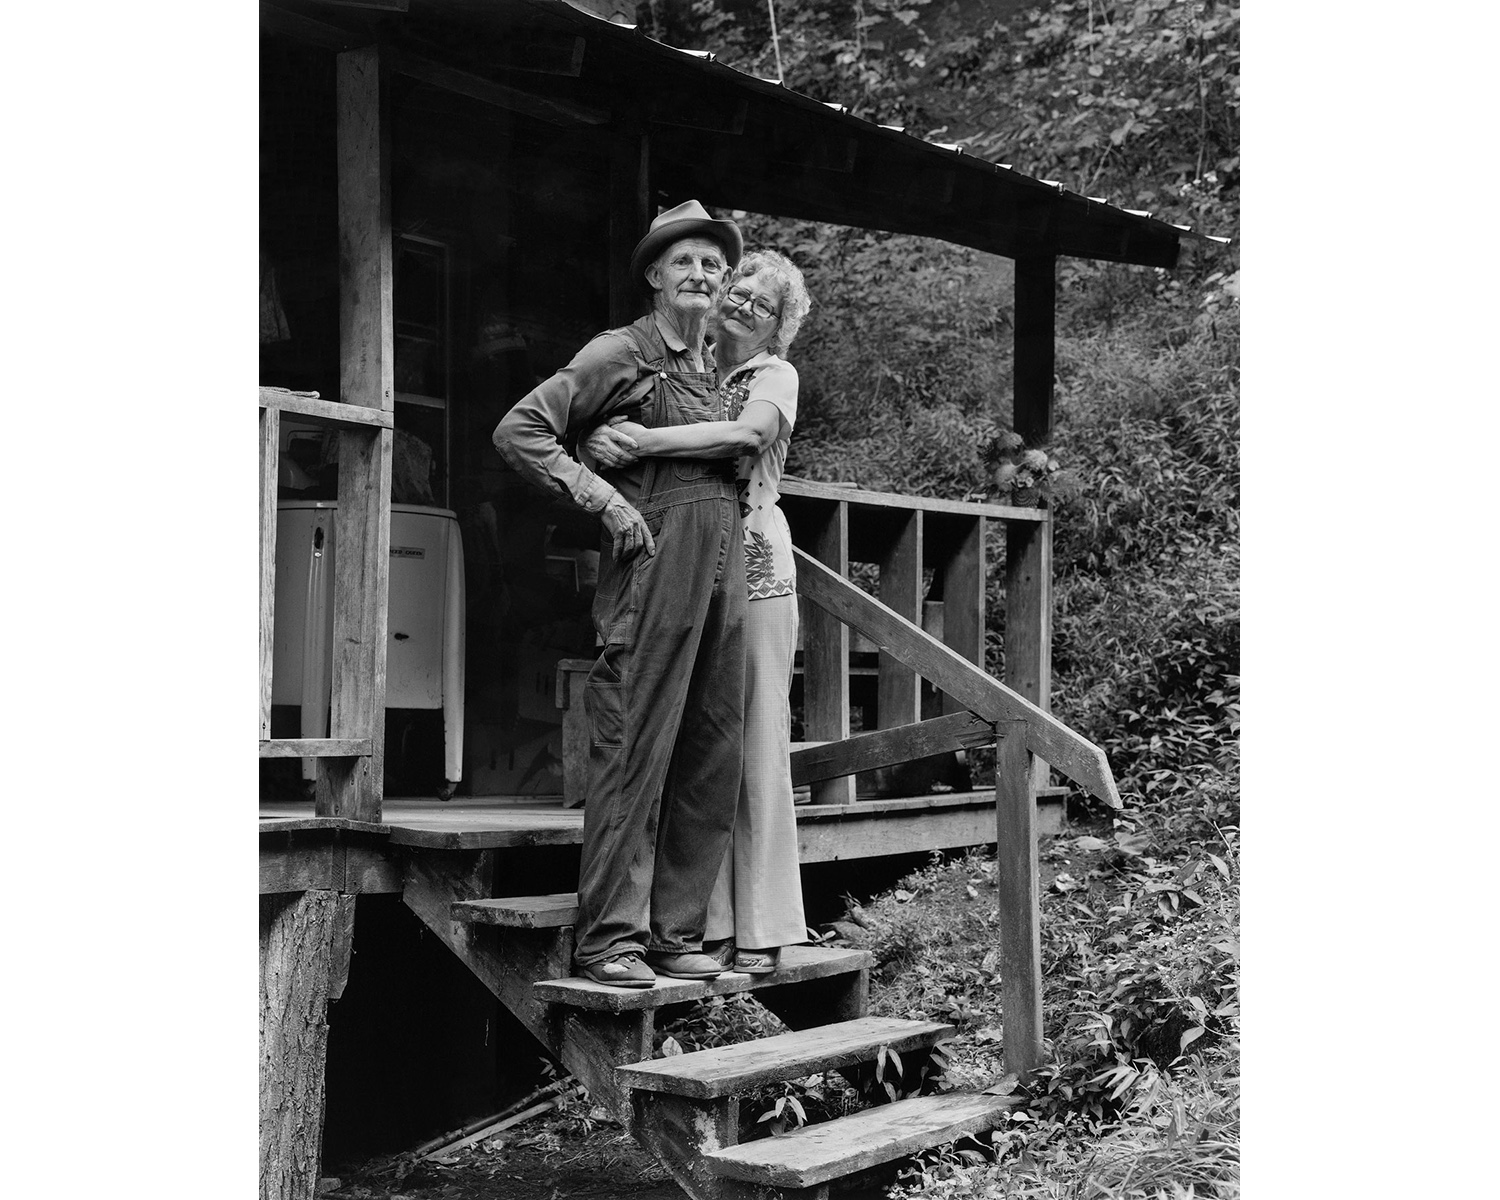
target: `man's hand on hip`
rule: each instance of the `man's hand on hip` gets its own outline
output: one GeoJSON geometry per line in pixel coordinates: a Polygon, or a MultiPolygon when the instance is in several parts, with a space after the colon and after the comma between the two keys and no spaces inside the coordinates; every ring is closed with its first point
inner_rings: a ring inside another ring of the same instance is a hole
{"type": "Polygon", "coordinates": [[[617,562],[626,562],[643,548],[648,556],[655,556],[654,539],[641,514],[621,496],[617,492],[601,511],[601,520],[613,539],[613,552],[617,562]]]}

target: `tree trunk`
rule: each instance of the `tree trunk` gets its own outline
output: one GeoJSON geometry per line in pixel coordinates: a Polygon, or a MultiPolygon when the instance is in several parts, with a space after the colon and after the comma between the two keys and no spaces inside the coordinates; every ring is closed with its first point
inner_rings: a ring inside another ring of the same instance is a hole
{"type": "Polygon", "coordinates": [[[313,1200],[318,1176],[324,1109],[324,1072],[327,1043],[327,1005],[331,995],[336,999],[346,977],[355,898],[330,891],[266,894],[260,897],[260,1200],[313,1200]]]}

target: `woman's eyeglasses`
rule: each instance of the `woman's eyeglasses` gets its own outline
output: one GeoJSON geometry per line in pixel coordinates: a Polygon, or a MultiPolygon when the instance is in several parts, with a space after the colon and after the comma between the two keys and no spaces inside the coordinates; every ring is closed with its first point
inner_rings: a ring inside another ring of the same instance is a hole
{"type": "Polygon", "coordinates": [[[727,295],[736,308],[743,308],[748,302],[753,313],[758,317],[766,319],[776,319],[780,313],[764,299],[756,296],[746,289],[737,286],[728,288],[727,295]]]}

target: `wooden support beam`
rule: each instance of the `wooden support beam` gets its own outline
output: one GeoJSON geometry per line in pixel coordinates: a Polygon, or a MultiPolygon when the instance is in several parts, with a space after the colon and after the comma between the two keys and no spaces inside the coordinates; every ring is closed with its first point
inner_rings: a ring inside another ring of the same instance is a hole
{"type": "Polygon", "coordinates": [[[569,101],[562,101],[544,97],[403,51],[390,50],[390,68],[401,74],[442,89],[561,128],[572,129],[581,126],[598,127],[609,123],[610,113],[606,110],[569,101]]]}
{"type": "MultiPolygon", "coordinates": [[[[1005,654],[1007,683],[1045,711],[1050,711],[1050,675],[1052,583],[1052,528],[1007,525],[1007,543],[1005,654]]],[[[1017,259],[1015,266],[1014,399],[1013,427],[1031,447],[1048,442],[1052,436],[1055,359],[1056,258],[1046,255],[1017,259]]],[[[1036,787],[1047,783],[1047,764],[1038,761],[1033,770],[1036,787]]]]}
{"type": "Polygon", "coordinates": [[[317,1183],[324,1104],[324,1073],[327,1045],[327,1003],[341,993],[346,979],[354,913],[354,897],[322,890],[261,896],[260,904],[260,1200],[313,1200],[317,1183]]]}
{"type": "Polygon", "coordinates": [[[651,124],[682,128],[725,136],[739,135],[743,133],[748,112],[748,99],[742,96],[728,95],[710,96],[705,93],[694,93],[690,96],[681,93],[657,91],[653,93],[647,118],[651,124]]]}
{"type": "Polygon", "coordinates": [[[259,596],[259,738],[266,739],[270,734],[274,645],[275,556],[277,524],[277,481],[278,477],[280,414],[275,408],[261,408],[260,414],[259,596]]]}
{"type": "Polygon", "coordinates": [[[988,744],[994,739],[994,726],[969,712],[965,711],[891,729],[855,735],[843,741],[824,743],[793,752],[791,759],[792,780],[795,786],[907,762],[936,754],[988,744]]]}
{"type": "Polygon", "coordinates": [[[1102,750],[1005,685],[991,677],[907,619],[901,617],[794,546],[798,572],[797,592],[818,608],[857,629],[987,721],[1023,720],[1027,746],[1105,803],[1118,808],[1121,802],[1107,759],[1102,750]]]}
{"type": "Polygon", "coordinates": [[[1003,1045],[1006,1070],[1023,1075],[1041,1065],[1043,1058],[1042,985],[1040,942],[1038,853],[1030,763],[1021,721],[999,726],[996,762],[997,869],[1003,1045]]]}
{"type": "MultiPolygon", "coordinates": [[[[896,514],[879,561],[878,595],[885,606],[920,625],[923,596],[923,527],[921,510],[896,514]]],[[[878,728],[888,729],[911,724],[920,718],[920,682],[916,673],[882,650],[878,658],[878,728]]]]}
{"type": "Polygon", "coordinates": [[[259,894],[328,890],[351,895],[401,892],[403,885],[400,852],[392,849],[384,835],[327,829],[290,831],[283,833],[261,833],[259,852],[259,894]]]}
{"type": "MultiPolygon", "coordinates": [[[[1052,628],[1052,573],[1053,543],[1051,523],[1036,525],[1008,525],[1006,533],[1005,606],[1005,683],[1044,712],[1050,712],[1050,679],[1052,628]]],[[[1035,769],[1036,787],[1047,783],[1046,761],[1039,761],[1035,769]]]]}
{"type": "Polygon", "coordinates": [[[648,307],[644,289],[630,274],[630,260],[633,249],[646,232],[654,215],[651,203],[651,145],[649,135],[638,129],[626,129],[616,134],[611,144],[609,225],[609,320],[612,327],[620,327],[643,315],[648,307]]]}
{"type": "Polygon", "coordinates": [[[262,738],[259,748],[259,758],[329,758],[369,756],[373,751],[374,744],[371,738],[341,739],[298,738],[269,739],[262,738]]]}
{"type": "MultiPolygon", "coordinates": [[[[850,736],[849,655],[849,632],[847,626],[834,615],[819,607],[803,604],[801,611],[803,654],[803,691],[805,738],[810,741],[840,741],[850,736]]],[[[810,548],[817,561],[842,580],[848,576],[848,504],[837,500],[817,510],[810,548]]],[[[817,804],[847,804],[855,800],[855,779],[851,775],[814,783],[811,798],[817,804]]]]}
{"type": "MultiPolygon", "coordinates": [[[[942,642],[981,669],[985,666],[986,572],[985,549],[986,522],[982,516],[967,523],[950,555],[938,569],[943,599],[943,623],[942,642]]],[[[944,712],[966,711],[956,699],[944,693],[942,704],[944,712]]]]}
{"type": "MultiPolygon", "coordinates": [[[[392,430],[343,430],[339,448],[339,507],[334,531],[338,549],[334,588],[333,671],[330,736],[334,739],[371,739],[373,749],[368,757],[324,761],[319,776],[316,799],[317,814],[369,821],[380,820],[386,668],[392,430]]],[[[340,304],[341,402],[380,412],[394,411],[389,121],[385,119],[381,58],[377,48],[364,48],[339,54],[336,67],[340,304]]]]}
{"type": "Polygon", "coordinates": [[[1050,440],[1053,424],[1053,385],[1055,366],[1056,259],[1051,254],[1017,258],[1014,271],[1014,404],[1011,427],[1031,446],[1050,440]]]}
{"type": "Polygon", "coordinates": [[[539,998],[532,981],[566,977],[572,969],[573,936],[571,929],[500,929],[453,920],[454,902],[478,900],[491,894],[493,879],[492,854],[421,855],[408,864],[403,901],[546,1048],[589,1088],[590,1093],[623,1123],[630,1116],[628,1099],[613,1078],[615,1064],[650,1058],[655,1018],[649,1010],[621,1012],[591,1011],[548,1004],[539,998]]]}
{"type": "Polygon", "coordinates": [[[264,410],[273,410],[295,416],[298,421],[323,427],[344,429],[349,428],[393,429],[393,412],[346,405],[326,399],[301,395],[284,389],[261,387],[259,398],[260,407],[264,410]]]}
{"type": "Polygon", "coordinates": [[[720,1185],[720,1181],[708,1169],[703,1155],[739,1144],[738,1097],[730,1096],[704,1100],[639,1090],[631,1094],[632,1110],[629,1128],[634,1140],[653,1153],[687,1196],[700,1200],[741,1200],[746,1190],[735,1191],[720,1185]]]}
{"type": "Polygon", "coordinates": [[[305,43],[336,51],[348,49],[360,43],[360,36],[347,28],[283,9],[275,3],[260,2],[260,27],[262,31],[272,33],[305,43]]]}
{"type": "Polygon", "coordinates": [[[524,32],[516,29],[503,46],[495,49],[489,65],[511,70],[576,78],[580,76],[587,44],[583,36],[565,34],[552,34],[539,30],[524,32]]]}

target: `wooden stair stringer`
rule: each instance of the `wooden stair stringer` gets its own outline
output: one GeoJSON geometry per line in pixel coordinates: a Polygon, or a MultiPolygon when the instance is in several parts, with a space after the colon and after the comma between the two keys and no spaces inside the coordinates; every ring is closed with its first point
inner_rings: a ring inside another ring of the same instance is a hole
{"type": "Polygon", "coordinates": [[[967,1093],[914,1097],[794,1131],[779,1138],[762,1137],[740,1144],[739,1107],[741,1097],[766,1085],[874,1059],[883,1046],[909,1054],[929,1050],[954,1032],[949,1024],[868,1017],[740,1044],[622,1066],[618,1074],[632,1096],[631,1136],[651,1153],[694,1200],[827,1200],[831,1187],[884,1180],[902,1158],[994,1127],[1020,1098],[967,1093]]]}
{"type": "Polygon", "coordinates": [[[556,1059],[586,1086],[592,1098],[623,1123],[629,1123],[630,1101],[614,1077],[617,1064],[650,1058],[654,1031],[654,1011],[647,1009],[624,1012],[594,1011],[551,1005],[536,995],[533,982],[569,974],[573,943],[571,927],[529,930],[476,925],[451,919],[455,902],[476,900],[489,894],[489,882],[484,855],[412,855],[406,866],[403,901],[430,931],[439,938],[556,1059]]]}

